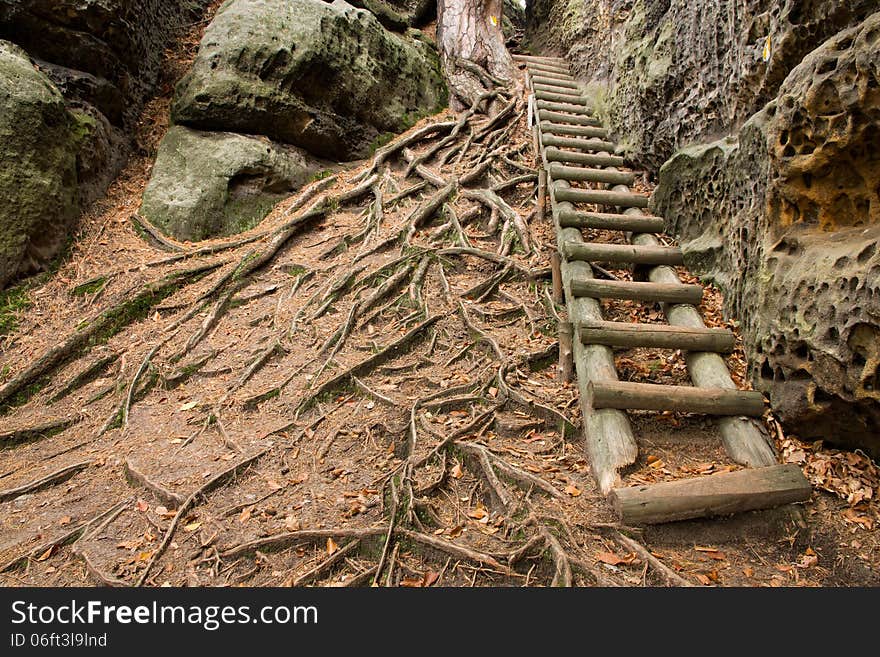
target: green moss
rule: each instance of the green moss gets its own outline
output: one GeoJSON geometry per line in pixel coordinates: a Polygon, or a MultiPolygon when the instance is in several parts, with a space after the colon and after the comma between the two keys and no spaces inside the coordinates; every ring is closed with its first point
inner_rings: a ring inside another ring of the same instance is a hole
{"type": "Polygon", "coordinates": [[[28,284],[21,284],[0,292],[0,336],[13,333],[17,328],[20,314],[32,305],[28,295],[28,284]]]}
{"type": "Polygon", "coordinates": [[[72,296],[84,296],[88,294],[94,294],[100,291],[106,286],[108,280],[105,276],[101,276],[75,287],[71,291],[72,296]]]}
{"type": "MultiPolygon", "coordinates": [[[[385,132],[380,134],[374,139],[369,148],[370,155],[374,154],[376,150],[389,143],[396,135],[394,132],[385,132]]],[[[400,132],[406,131],[411,125],[401,128],[400,132]]],[[[402,125],[405,125],[406,121],[402,121],[402,125]]]]}

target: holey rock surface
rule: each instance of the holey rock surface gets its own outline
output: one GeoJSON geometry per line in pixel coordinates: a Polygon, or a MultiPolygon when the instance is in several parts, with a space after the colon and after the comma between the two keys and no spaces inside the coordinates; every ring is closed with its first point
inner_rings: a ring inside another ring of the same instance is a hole
{"type": "Polygon", "coordinates": [[[63,247],[66,230],[77,213],[76,163],[77,143],[74,129],[75,119],[67,112],[63,97],[47,77],[36,69],[27,54],[15,45],[0,40],[0,290],[16,277],[39,269],[63,247]]]}
{"type": "Polygon", "coordinates": [[[145,191],[140,214],[163,231],[181,241],[196,241],[239,233],[248,229],[263,219],[276,202],[304,184],[314,173],[317,165],[299,149],[271,142],[267,139],[228,133],[208,133],[174,125],[162,141],[151,179],[145,191]]]}
{"type": "Polygon", "coordinates": [[[752,381],[770,396],[772,404],[789,429],[805,439],[820,439],[866,450],[880,457],[880,16],[877,12],[857,27],[842,32],[807,56],[782,84],[777,98],[746,123],[737,138],[681,151],[661,169],[659,186],[653,196],[653,209],[666,217],[673,232],[681,238],[690,267],[717,280],[725,290],[729,312],[742,319],[752,381]]]}
{"type": "Polygon", "coordinates": [[[729,135],[774,97],[784,78],[808,53],[841,30],[856,24],[878,9],[878,0],[672,0],[532,0],[529,9],[529,37],[534,47],[547,49],[567,57],[582,80],[600,83],[599,110],[630,160],[654,172],[680,147],[729,135]]]}
{"type": "Polygon", "coordinates": [[[395,34],[384,29],[370,12],[355,8],[341,0],[329,4],[319,0],[231,0],[222,6],[205,34],[191,72],[179,84],[172,110],[173,122],[202,130],[219,130],[261,135],[305,148],[320,157],[348,160],[367,156],[383,134],[401,132],[422,116],[440,109],[447,100],[436,51],[425,41],[395,34]]]}

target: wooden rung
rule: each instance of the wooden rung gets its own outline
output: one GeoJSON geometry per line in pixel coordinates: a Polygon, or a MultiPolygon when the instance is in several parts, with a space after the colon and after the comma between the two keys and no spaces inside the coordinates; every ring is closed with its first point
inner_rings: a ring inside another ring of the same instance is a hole
{"type": "Polygon", "coordinates": [[[555,80],[561,80],[575,82],[575,78],[568,72],[560,72],[537,69],[530,67],[529,73],[533,78],[538,77],[549,78],[555,80]]]}
{"type": "Polygon", "coordinates": [[[542,122],[540,125],[542,132],[564,135],[568,135],[580,137],[607,139],[608,131],[603,128],[592,126],[584,126],[561,123],[542,122]]]}
{"type": "Polygon", "coordinates": [[[761,392],[735,390],[720,388],[705,388],[638,383],[618,381],[592,381],[587,385],[586,400],[589,408],[596,410],[603,409],[672,411],[722,416],[738,416],[761,417],[764,412],[764,401],[761,392]]]}
{"type": "Polygon", "coordinates": [[[608,497],[624,525],[653,524],[729,514],[776,507],[786,504],[808,501],[812,494],[811,485],[796,464],[785,464],[715,474],[676,481],[614,489],[608,497]]]}
{"type": "Polygon", "coordinates": [[[536,100],[537,109],[542,110],[548,110],[558,112],[567,112],[573,114],[577,114],[591,116],[593,111],[584,106],[540,100],[536,100]]]}
{"type": "Polygon", "coordinates": [[[571,75],[571,71],[567,66],[563,66],[546,63],[530,63],[527,67],[530,73],[538,73],[547,74],[549,73],[565,75],[571,75]]]}
{"type": "Polygon", "coordinates": [[[644,282],[637,282],[591,279],[573,279],[570,284],[571,292],[575,297],[587,297],[599,299],[623,299],[665,303],[674,303],[698,305],[701,301],[703,290],[701,286],[696,285],[644,282]]]}
{"type": "Polygon", "coordinates": [[[579,337],[584,344],[596,344],[619,348],[636,348],[640,347],[668,349],[680,349],[684,351],[697,352],[731,353],[735,346],[735,335],[726,329],[693,328],[667,325],[598,321],[579,324],[579,337]]]}
{"type": "Polygon", "coordinates": [[[599,169],[565,166],[558,163],[552,163],[549,168],[549,173],[554,180],[582,181],[598,183],[620,184],[630,186],[635,182],[635,175],[630,172],[616,171],[604,169],[599,169]]]}
{"type": "Polygon", "coordinates": [[[537,75],[532,77],[532,82],[536,84],[541,84],[579,90],[580,88],[577,82],[560,78],[549,77],[545,77],[542,75],[537,75]]]}
{"type": "Polygon", "coordinates": [[[589,102],[584,96],[558,93],[546,91],[541,91],[535,90],[535,96],[537,100],[565,103],[575,105],[587,106],[589,102]]]}
{"type": "Polygon", "coordinates": [[[584,203],[631,208],[647,208],[649,204],[649,197],[644,195],[622,192],[614,192],[603,190],[592,190],[565,188],[556,188],[555,193],[556,201],[566,201],[574,203],[584,203]]]}
{"type": "Polygon", "coordinates": [[[514,61],[538,63],[550,63],[563,65],[567,65],[567,60],[560,57],[550,56],[529,55],[519,54],[512,54],[511,56],[514,61]]]}
{"type": "Polygon", "coordinates": [[[548,162],[564,162],[581,164],[589,166],[612,167],[617,167],[626,165],[623,157],[604,153],[586,153],[574,151],[564,151],[555,147],[545,147],[545,156],[548,162]]]}
{"type": "Polygon", "coordinates": [[[538,114],[541,121],[555,122],[561,124],[567,124],[589,126],[600,127],[601,123],[598,119],[588,116],[559,113],[546,110],[540,110],[538,114]]]}
{"type": "Polygon", "coordinates": [[[565,255],[569,260],[591,262],[618,263],[646,265],[669,265],[674,266],[683,264],[683,254],[680,248],[676,247],[654,246],[644,246],[628,244],[610,244],[567,241],[565,245],[565,255]]]}
{"type": "Polygon", "coordinates": [[[568,102],[579,103],[585,97],[580,90],[548,84],[534,83],[533,87],[536,92],[548,93],[555,95],[565,96],[566,98],[562,99],[562,102],[568,102]]]}
{"type": "Polygon", "coordinates": [[[628,231],[638,233],[659,233],[665,231],[665,222],[662,217],[643,215],[637,216],[613,213],[595,213],[558,210],[558,220],[561,227],[602,229],[628,231]]]}
{"type": "Polygon", "coordinates": [[[575,148],[582,151],[603,152],[613,153],[616,146],[613,142],[597,139],[580,139],[568,137],[561,137],[552,134],[542,133],[542,142],[545,147],[550,146],[570,148],[575,148]]]}

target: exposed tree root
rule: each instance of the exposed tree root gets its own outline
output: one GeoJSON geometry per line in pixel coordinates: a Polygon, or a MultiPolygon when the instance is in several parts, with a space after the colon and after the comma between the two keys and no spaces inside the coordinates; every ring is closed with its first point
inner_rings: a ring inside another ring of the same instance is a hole
{"type": "Polygon", "coordinates": [[[131,484],[144,488],[151,493],[161,502],[169,508],[174,509],[179,507],[185,500],[184,496],[180,495],[149,479],[146,475],[135,468],[132,464],[130,459],[126,459],[124,463],[124,469],[126,477],[131,484]]]}
{"type": "Polygon", "coordinates": [[[93,461],[85,461],[73,465],[67,466],[56,471],[39,479],[15,488],[6,490],[0,490],[0,502],[4,502],[28,493],[33,493],[64,482],[77,474],[91,465],[93,461]]]}

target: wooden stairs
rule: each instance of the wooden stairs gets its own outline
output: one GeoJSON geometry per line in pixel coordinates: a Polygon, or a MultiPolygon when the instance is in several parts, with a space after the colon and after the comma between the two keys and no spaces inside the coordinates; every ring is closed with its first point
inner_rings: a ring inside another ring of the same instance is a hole
{"type": "Polygon", "coordinates": [[[729,514],[805,501],[811,497],[811,486],[797,466],[779,464],[771,443],[755,418],[762,417],[765,407],[760,392],[738,390],[721,355],[733,351],[735,338],[729,330],[706,328],[698,309],[704,292],[701,286],[682,283],[675,268],[684,263],[680,248],[665,246],[656,236],[664,231],[664,219],[645,213],[651,199],[630,189],[635,180],[601,123],[591,114],[590,103],[564,61],[558,58],[515,55],[513,60],[525,65],[530,121],[542,168],[539,172],[539,214],[544,212],[548,195],[559,255],[559,272],[570,324],[559,332],[574,335],[572,348],[584,419],[586,450],[595,479],[626,525],[648,524],[729,514]],[[730,457],[746,469],[656,484],[622,487],[619,470],[637,461],[638,449],[627,411],[636,409],[689,412],[715,416],[723,444],[730,457]],[[693,386],[673,386],[619,381],[615,364],[615,349],[636,347],[683,350],[693,386]],[[600,299],[630,299],[662,306],[668,324],[648,324],[604,321],[600,299]],[[596,263],[630,264],[643,280],[627,281],[597,279],[596,263]],[[628,245],[586,242],[581,230],[591,228],[624,232],[628,245]]]}

